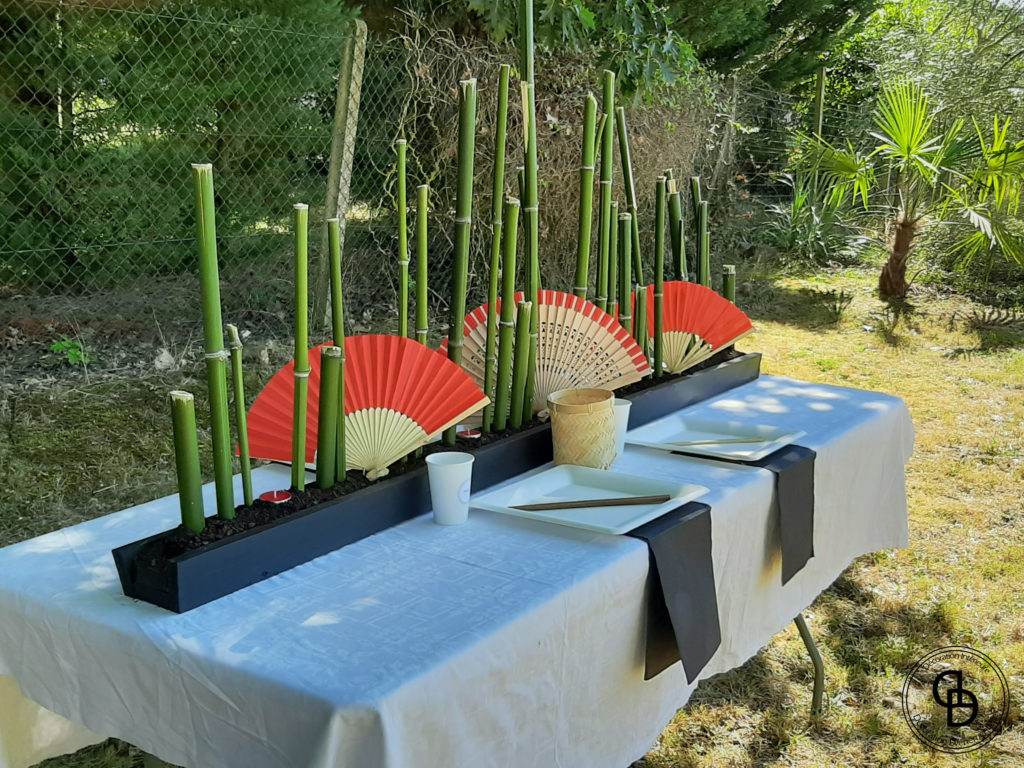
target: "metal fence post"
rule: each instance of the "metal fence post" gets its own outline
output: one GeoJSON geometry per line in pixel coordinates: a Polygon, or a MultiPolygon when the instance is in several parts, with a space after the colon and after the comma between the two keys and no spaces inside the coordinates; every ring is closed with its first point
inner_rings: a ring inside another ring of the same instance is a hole
{"type": "Polygon", "coordinates": [[[728,111],[719,147],[718,157],[715,163],[709,187],[717,192],[722,192],[730,161],[732,146],[732,137],[736,130],[738,98],[738,78],[733,74],[732,80],[728,111]]]}
{"type": "MultiPolygon", "coordinates": [[[[816,78],[815,91],[815,97],[813,107],[813,114],[815,126],[815,135],[821,137],[823,133],[823,124],[827,71],[825,66],[821,66],[818,71],[816,78]]],[[[812,187],[813,201],[817,204],[818,197],[819,173],[816,167],[813,173],[812,187]]]]}
{"type": "MultiPolygon", "coordinates": [[[[351,175],[357,128],[367,31],[366,23],[361,20],[353,20],[348,26],[338,81],[337,94],[329,164],[326,218],[338,217],[342,249],[345,241],[346,220],[349,204],[351,175]]],[[[316,262],[312,302],[312,314],[314,326],[326,327],[330,326],[329,275],[325,227],[319,258],[316,262]]]]}

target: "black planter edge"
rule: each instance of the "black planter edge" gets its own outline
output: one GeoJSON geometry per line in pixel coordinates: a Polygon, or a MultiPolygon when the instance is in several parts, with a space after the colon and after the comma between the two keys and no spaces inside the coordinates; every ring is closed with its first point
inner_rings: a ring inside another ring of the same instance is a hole
{"type": "MultiPolygon", "coordinates": [[[[124,594],[179,613],[195,608],[429,511],[430,503],[426,467],[421,467],[273,522],[186,553],[163,563],[140,563],[137,556],[146,544],[171,534],[165,531],[112,550],[124,594]]],[[[675,378],[626,397],[632,401],[629,426],[633,428],[753,380],[759,376],[761,355],[753,352],[683,377],[675,378]]],[[[474,491],[480,491],[552,460],[550,426],[545,423],[474,450],[474,491]]]]}

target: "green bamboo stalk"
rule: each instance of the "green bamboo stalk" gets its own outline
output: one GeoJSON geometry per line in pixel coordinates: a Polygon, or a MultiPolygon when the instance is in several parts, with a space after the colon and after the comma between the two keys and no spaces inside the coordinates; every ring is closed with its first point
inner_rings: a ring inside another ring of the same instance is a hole
{"type": "Polygon", "coordinates": [[[205,519],[202,492],[202,485],[193,394],[183,391],[172,391],[170,395],[176,470],[178,486],[181,520],[184,527],[194,533],[199,533],[205,529],[205,519]]]}
{"type": "Polygon", "coordinates": [[[534,39],[533,0],[521,0],[519,7],[520,64],[523,79],[532,84],[534,80],[534,39]]]}
{"type": "Polygon", "coordinates": [[[663,295],[665,240],[666,196],[668,179],[664,176],[660,176],[656,181],[655,214],[655,278],[653,300],[654,325],[653,330],[653,355],[654,361],[653,372],[654,378],[660,378],[663,374],[662,366],[664,350],[663,327],[663,295]]]}
{"type": "MultiPolygon", "coordinates": [[[[538,295],[540,288],[538,174],[535,91],[531,80],[521,84],[524,106],[524,115],[526,127],[526,147],[524,173],[526,192],[523,211],[527,232],[526,258],[529,278],[527,284],[526,298],[530,301],[533,313],[530,324],[529,353],[529,364],[523,398],[524,419],[529,422],[533,416],[532,404],[534,391],[539,321],[539,308],[538,295]]],[[[526,0],[531,9],[526,17],[530,28],[530,73],[532,77],[532,0],[526,0]]]]}
{"type": "Polygon", "coordinates": [[[342,363],[342,349],[336,346],[322,346],[321,351],[321,362],[316,465],[317,485],[325,491],[335,486],[337,474],[337,432],[339,401],[339,382],[342,363]]]}
{"type": "Polygon", "coordinates": [[[736,269],[734,265],[723,265],[723,289],[722,294],[726,299],[735,304],[736,302],[736,269]]]}
{"type": "Polygon", "coordinates": [[[406,176],[407,144],[406,140],[401,139],[397,141],[397,197],[399,236],[399,262],[400,270],[398,303],[399,323],[398,335],[404,337],[409,336],[408,320],[408,311],[409,297],[408,293],[409,273],[408,230],[408,216],[406,176]]]}
{"type": "Polygon", "coordinates": [[[636,280],[642,281],[643,277],[639,235],[639,222],[634,178],[631,161],[626,124],[625,107],[618,107],[616,111],[621,166],[623,171],[628,210],[632,217],[631,237],[632,241],[632,270],[636,280]]]}
{"type": "Polygon", "coordinates": [[[619,244],[619,323],[632,335],[633,329],[633,310],[631,298],[631,293],[633,284],[631,270],[632,225],[633,221],[630,213],[620,213],[619,218],[618,236],[619,244]]]}
{"type": "MultiPolygon", "coordinates": [[[[428,345],[428,306],[427,302],[428,282],[428,229],[429,185],[424,184],[417,187],[417,228],[416,235],[417,251],[416,280],[416,340],[423,345],[428,345]]],[[[415,452],[415,457],[420,458],[423,454],[423,448],[419,447],[415,452]]]]}
{"type": "Polygon", "coordinates": [[[682,198],[675,179],[667,178],[667,187],[669,226],[672,254],[672,261],[675,280],[688,280],[682,209],[682,198]]]}
{"type": "Polygon", "coordinates": [[[416,284],[416,339],[425,346],[428,342],[428,306],[427,302],[428,274],[428,219],[429,185],[424,184],[417,187],[417,231],[416,235],[417,249],[416,284]]]}
{"type": "Polygon", "coordinates": [[[515,317],[514,299],[516,270],[516,254],[520,200],[509,197],[504,204],[504,216],[505,222],[503,256],[501,275],[501,308],[497,374],[494,402],[493,429],[498,431],[505,429],[509,413],[510,389],[513,376],[513,353],[515,317]]]}
{"type": "Polygon", "coordinates": [[[344,359],[345,338],[341,260],[340,222],[338,218],[332,218],[327,221],[328,230],[332,328],[333,344],[341,350],[341,361],[339,369],[338,398],[335,457],[336,463],[335,478],[337,482],[343,482],[346,478],[347,467],[346,461],[344,394],[345,390],[344,373],[344,359]]]}
{"type": "Polygon", "coordinates": [[[588,93],[585,100],[583,121],[582,160],[580,172],[580,199],[577,260],[573,291],[576,296],[586,299],[589,280],[589,264],[591,245],[591,235],[593,212],[593,185],[595,170],[595,141],[597,102],[593,94],[588,93]]]}
{"type": "Polygon", "coordinates": [[[701,181],[700,176],[692,176],[690,179],[691,195],[691,203],[695,228],[699,220],[699,207],[702,200],[701,181]]]}
{"type": "Polygon", "coordinates": [[[484,391],[491,399],[491,404],[485,407],[482,418],[482,432],[491,432],[494,410],[494,391],[496,372],[497,301],[501,258],[503,220],[502,216],[506,143],[508,92],[511,67],[504,63],[499,70],[499,88],[495,135],[495,157],[492,178],[492,205],[491,210],[492,230],[485,351],[485,368],[484,391]]]}
{"type": "Polygon", "coordinates": [[[254,499],[252,487],[250,454],[247,427],[246,403],[242,362],[242,343],[236,326],[229,323],[226,327],[228,331],[231,350],[231,358],[232,378],[235,401],[235,413],[244,501],[245,505],[249,506],[253,504],[254,499]]]}
{"type": "Polygon", "coordinates": [[[618,297],[619,293],[618,280],[619,250],[618,242],[619,238],[618,230],[619,206],[617,201],[612,201],[609,211],[609,242],[608,265],[608,300],[607,311],[613,318],[618,319],[619,303],[618,297]]]}
{"type": "Polygon", "coordinates": [[[310,370],[308,344],[308,254],[307,250],[308,232],[308,205],[298,203],[293,206],[294,243],[295,329],[293,419],[291,485],[298,491],[305,490],[305,456],[308,378],[310,370]]]}
{"type": "MultiPolygon", "coordinates": [[[[614,151],[614,126],[615,76],[612,71],[605,70],[603,74],[602,91],[602,124],[600,162],[598,219],[598,269],[596,305],[604,311],[609,307],[609,259],[615,259],[614,240],[609,237],[613,219],[611,212],[614,151]]],[[[610,293],[615,294],[613,282],[610,293]]]]}
{"type": "MultiPolygon", "coordinates": [[[[682,272],[681,279],[685,281],[690,281],[691,277],[695,275],[695,271],[691,269],[688,273],[684,254],[684,260],[682,264],[682,272]]],[[[685,243],[684,236],[684,223],[682,217],[677,223],[677,235],[681,242],[685,243]]]]}
{"type": "Polygon", "coordinates": [[[525,410],[525,392],[527,377],[527,368],[530,363],[529,354],[530,323],[532,315],[532,307],[530,301],[523,301],[519,303],[516,323],[513,374],[511,388],[510,425],[514,429],[522,426],[525,410]]]}
{"type": "MultiPolygon", "coordinates": [[[[460,81],[459,125],[455,233],[455,248],[452,281],[451,310],[449,333],[448,358],[461,366],[464,338],[464,325],[472,217],[473,169],[475,138],[477,87],[476,78],[460,81]]],[[[444,432],[444,444],[454,445],[457,427],[454,425],[444,432]]]]}
{"type": "Polygon", "coordinates": [[[698,282],[706,287],[710,287],[710,237],[708,227],[708,202],[705,200],[700,202],[698,235],[699,249],[698,282]]]}
{"type": "Polygon", "coordinates": [[[193,164],[200,271],[200,285],[203,316],[205,357],[211,417],[211,433],[217,508],[217,515],[225,520],[235,518],[231,441],[227,387],[227,353],[224,348],[219,283],[212,164],[193,164]]]}
{"type": "Polygon", "coordinates": [[[635,325],[635,337],[644,354],[645,358],[650,359],[650,339],[648,331],[647,314],[647,293],[646,286],[638,283],[635,289],[635,312],[636,316],[635,325]]]}

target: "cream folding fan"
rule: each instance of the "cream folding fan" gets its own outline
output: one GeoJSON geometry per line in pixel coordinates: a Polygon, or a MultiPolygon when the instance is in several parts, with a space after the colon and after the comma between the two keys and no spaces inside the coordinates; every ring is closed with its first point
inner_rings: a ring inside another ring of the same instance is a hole
{"type": "MultiPolygon", "coordinates": [[[[484,407],[490,401],[466,372],[433,350],[410,339],[395,336],[368,335],[345,338],[345,443],[347,468],[363,470],[372,479],[385,475],[389,465],[419,447],[444,430],[484,407]]],[[[289,363],[271,379],[257,398],[249,414],[248,423],[251,456],[287,463],[291,461],[293,382],[293,363],[289,363]]],[[[309,397],[305,457],[307,462],[314,462],[317,437],[320,379],[320,355],[318,346],[310,353],[309,397]]]]}
{"type": "MultiPolygon", "coordinates": [[[[751,321],[738,307],[711,289],[697,283],[681,281],[672,281],[663,283],[663,360],[669,372],[678,373],[696,365],[751,332],[753,328],[751,321]]],[[[647,287],[648,332],[653,335],[654,323],[654,285],[647,287]]]]}
{"type": "MultiPolygon", "coordinates": [[[[538,292],[538,345],[533,406],[535,412],[545,408],[548,394],[561,389],[581,387],[616,389],[638,381],[652,371],[641,349],[619,323],[591,302],[568,293],[546,290],[538,292]]],[[[466,316],[464,329],[463,366],[481,388],[484,380],[487,306],[483,305],[466,316]]],[[[448,343],[444,341],[440,350],[446,354],[448,343]]],[[[517,293],[516,301],[523,297],[517,293]]]]}

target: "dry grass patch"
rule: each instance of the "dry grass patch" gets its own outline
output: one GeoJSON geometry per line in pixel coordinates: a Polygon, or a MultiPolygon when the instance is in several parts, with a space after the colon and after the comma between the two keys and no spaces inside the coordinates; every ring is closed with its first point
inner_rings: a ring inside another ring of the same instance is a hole
{"type": "MultiPolygon", "coordinates": [[[[916,450],[907,471],[912,543],[906,551],[876,553],[861,558],[805,613],[826,663],[826,713],[810,719],[811,667],[797,633],[791,627],[740,669],[702,684],[690,705],[679,713],[637,768],[694,768],[698,766],[1024,766],[1024,729],[1019,707],[1013,710],[1011,728],[981,751],[961,758],[932,753],[912,737],[900,714],[899,694],[907,665],[931,649],[956,642],[976,646],[1003,665],[1018,704],[1024,696],[1024,333],[972,321],[978,308],[962,298],[918,290],[911,303],[893,312],[872,297],[875,273],[848,271],[814,279],[741,277],[740,304],[752,314],[759,331],[741,346],[764,352],[764,371],[810,381],[883,391],[905,398],[917,428],[916,450]],[[853,301],[840,313],[825,291],[844,291],[853,301]]],[[[204,392],[200,368],[173,374],[122,377],[17,391],[0,406],[0,481],[16,494],[0,502],[0,545],[172,492],[171,445],[165,393],[176,386],[204,392]]],[[[110,743],[45,763],[48,768],[125,768],[139,764],[140,754],[124,745],[110,743]]],[[[250,398],[276,368],[250,369],[250,398]]]]}
{"type": "Polygon", "coordinates": [[[912,544],[906,551],[876,553],[861,558],[805,613],[826,662],[826,713],[813,721],[809,716],[811,668],[796,630],[785,631],[742,668],[702,684],[690,705],[676,716],[659,743],[637,768],[700,766],[1024,766],[1024,729],[1018,704],[1024,699],[1024,381],[1024,334],[1012,329],[986,329],[971,320],[981,310],[963,298],[918,292],[899,312],[888,309],[873,297],[874,274],[849,271],[822,280],[791,277],[746,286],[745,298],[759,332],[744,346],[764,352],[764,371],[810,381],[882,391],[902,397],[909,406],[917,431],[915,452],[907,471],[912,544]],[[949,644],[971,644],[993,657],[1008,676],[1015,701],[1010,728],[982,750],[962,757],[937,754],[916,741],[901,717],[900,692],[907,667],[927,651],[949,644]],[[830,316],[825,288],[850,294],[854,299],[837,322],[830,316]]]}

